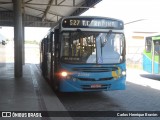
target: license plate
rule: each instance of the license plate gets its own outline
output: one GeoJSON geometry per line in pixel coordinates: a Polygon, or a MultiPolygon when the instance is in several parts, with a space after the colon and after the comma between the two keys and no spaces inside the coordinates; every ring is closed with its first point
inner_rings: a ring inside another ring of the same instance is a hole
{"type": "Polygon", "coordinates": [[[95,84],[91,85],[91,88],[101,88],[103,86],[100,84],[95,84]]]}

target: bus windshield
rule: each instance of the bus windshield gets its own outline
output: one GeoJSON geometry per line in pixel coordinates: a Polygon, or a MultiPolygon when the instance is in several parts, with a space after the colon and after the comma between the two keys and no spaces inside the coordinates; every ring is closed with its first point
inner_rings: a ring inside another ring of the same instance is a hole
{"type": "Polygon", "coordinates": [[[70,32],[72,31],[68,32],[64,32],[62,33],[61,50],[61,58],[62,62],[76,64],[74,63],[87,64],[89,63],[102,64],[121,63],[125,58],[125,48],[124,35],[123,33],[105,32],[107,33],[97,32],[78,31],[70,32]]]}

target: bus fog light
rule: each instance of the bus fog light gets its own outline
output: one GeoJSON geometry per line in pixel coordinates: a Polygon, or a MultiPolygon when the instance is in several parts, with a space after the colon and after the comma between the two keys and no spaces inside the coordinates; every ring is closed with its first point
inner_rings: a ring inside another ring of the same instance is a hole
{"type": "Polygon", "coordinates": [[[125,76],[126,75],[126,71],[122,71],[122,75],[125,76]]]}

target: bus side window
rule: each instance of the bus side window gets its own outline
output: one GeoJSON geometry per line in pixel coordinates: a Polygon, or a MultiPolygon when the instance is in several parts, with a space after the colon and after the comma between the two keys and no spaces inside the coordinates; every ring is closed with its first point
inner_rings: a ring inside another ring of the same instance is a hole
{"type": "Polygon", "coordinates": [[[54,34],[53,32],[52,39],[52,51],[54,52],[55,47],[54,40],[54,34]]]}
{"type": "Polygon", "coordinates": [[[155,55],[160,55],[160,41],[158,40],[154,42],[155,46],[155,55]]]}
{"type": "Polygon", "coordinates": [[[53,34],[51,34],[47,36],[47,40],[48,48],[47,52],[50,53],[52,50],[52,42],[53,42],[52,38],[53,34]]]}
{"type": "Polygon", "coordinates": [[[146,38],[145,45],[145,51],[147,52],[151,52],[152,42],[152,41],[151,37],[147,37],[149,38],[146,38]]]}

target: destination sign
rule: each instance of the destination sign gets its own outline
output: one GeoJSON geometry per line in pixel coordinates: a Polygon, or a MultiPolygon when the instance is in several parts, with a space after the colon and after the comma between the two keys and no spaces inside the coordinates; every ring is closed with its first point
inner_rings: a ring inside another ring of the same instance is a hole
{"type": "Polygon", "coordinates": [[[121,21],[109,19],[105,18],[107,19],[101,18],[67,18],[63,20],[62,23],[62,27],[67,28],[93,28],[108,29],[106,28],[115,29],[123,29],[123,22],[121,21]]]}

